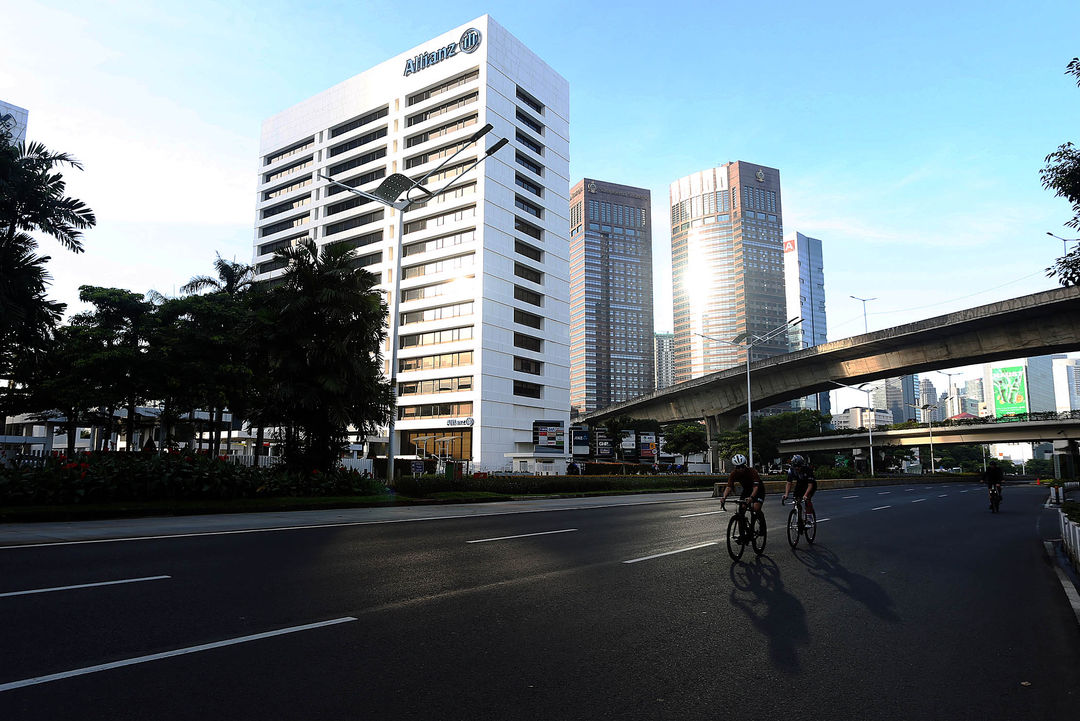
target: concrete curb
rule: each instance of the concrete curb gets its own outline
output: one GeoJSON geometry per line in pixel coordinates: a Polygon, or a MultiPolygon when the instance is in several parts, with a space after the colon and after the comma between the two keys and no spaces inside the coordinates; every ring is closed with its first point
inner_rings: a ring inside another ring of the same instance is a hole
{"type": "Polygon", "coordinates": [[[1043,541],[1044,548],[1073,611],[1078,624],[1080,626],[1080,594],[1075,585],[1066,573],[1062,566],[1063,561],[1059,557],[1055,541],[1043,541]]]}

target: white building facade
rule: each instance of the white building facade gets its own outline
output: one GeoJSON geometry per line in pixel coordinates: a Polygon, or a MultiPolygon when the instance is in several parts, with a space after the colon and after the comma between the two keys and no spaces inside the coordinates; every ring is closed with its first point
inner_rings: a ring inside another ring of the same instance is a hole
{"type": "MultiPolygon", "coordinates": [[[[270,279],[284,272],[272,253],[307,236],[320,245],[345,242],[359,254],[359,265],[378,276],[390,306],[396,252],[401,251],[398,323],[398,391],[396,431],[401,455],[434,453],[470,462],[474,470],[509,470],[511,455],[526,457],[542,445],[548,457],[561,454],[551,429],[569,424],[569,91],[568,82],[486,14],[312,97],[264,122],[261,141],[254,259],[260,279],[270,279]],[[368,192],[393,172],[419,179],[464,146],[465,150],[424,184],[427,189],[441,188],[483,154],[500,137],[510,142],[444,193],[405,210],[403,238],[394,237],[398,211],[359,198],[319,178],[320,174],[368,192]],[[488,122],[494,130],[470,147],[468,139],[488,122]],[[543,422],[542,443],[535,444],[535,422],[543,422]]],[[[384,371],[389,377],[389,338],[384,355],[384,371]]]]}
{"type": "Polygon", "coordinates": [[[835,428],[840,429],[875,428],[887,426],[893,424],[893,417],[891,411],[859,407],[853,407],[845,410],[841,413],[833,415],[832,421],[835,428]]]}
{"type": "Polygon", "coordinates": [[[28,110],[0,100],[0,117],[11,135],[11,139],[13,143],[25,142],[28,122],[28,110]]]}

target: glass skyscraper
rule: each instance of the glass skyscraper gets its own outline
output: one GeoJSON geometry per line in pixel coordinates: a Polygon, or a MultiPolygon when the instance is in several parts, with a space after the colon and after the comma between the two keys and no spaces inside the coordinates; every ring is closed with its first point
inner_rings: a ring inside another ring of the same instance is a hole
{"type": "Polygon", "coordinates": [[[572,411],[584,413],[653,392],[654,384],[652,260],[650,205],[650,190],[585,178],[572,188],[570,196],[570,392],[572,411]]]}
{"type": "MultiPolygon", "coordinates": [[[[798,350],[827,343],[827,335],[822,246],[821,241],[796,232],[784,238],[784,272],[787,307],[790,314],[800,316],[803,321],[790,331],[789,338],[791,350],[798,350]]],[[[824,392],[792,401],[793,409],[813,409],[825,414],[831,413],[830,392],[824,392]]]]}
{"type": "MultiPolygon", "coordinates": [[[[675,382],[681,382],[744,362],[745,351],[720,341],[745,342],[767,334],[788,320],[784,284],[781,199],[778,169],[737,161],[689,175],[670,184],[670,213],[672,254],[675,382]]],[[[771,340],[752,347],[751,361],[788,352],[788,334],[780,334],[771,340]]]]}

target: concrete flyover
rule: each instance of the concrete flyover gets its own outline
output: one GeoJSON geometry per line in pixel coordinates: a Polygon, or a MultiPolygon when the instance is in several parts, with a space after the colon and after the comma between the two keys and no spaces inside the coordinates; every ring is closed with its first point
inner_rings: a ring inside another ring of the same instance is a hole
{"type": "MultiPolygon", "coordinates": [[[[1059,419],[1026,421],[938,425],[933,426],[933,444],[940,445],[966,443],[1061,442],[1080,437],[1080,413],[1062,414],[1059,419]]],[[[866,430],[850,433],[785,440],[779,443],[779,452],[783,456],[798,452],[812,452],[834,450],[849,450],[853,448],[866,448],[868,444],[868,434],[866,430]]],[[[885,445],[912,446],[928,445],[930,440],[928,426],[899,430],[873,430],[873,440],[875,449],[885,445]]]]}
{"type": "MultiPolygon", "coordinates": [[[[1014,298],[761,360],[751,363],[751,395],[755,407],[762,407],[836,388],[830,381],[853,384],[938,369],[1015,358],[1080,350],[1080,286],[1071,286],[1014,298]]],[[[586,414],[581,421],[592,424],[619,415],[669,422],[708,419],[710,429],[735,426],[746,407],[746,367],[741,365],[695,379],[628,401],[586,414]]]]}

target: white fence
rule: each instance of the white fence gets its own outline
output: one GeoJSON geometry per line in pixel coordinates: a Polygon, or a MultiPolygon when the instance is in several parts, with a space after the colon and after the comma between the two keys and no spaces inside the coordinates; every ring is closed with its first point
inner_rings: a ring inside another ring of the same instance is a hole
{"type": "MultiPolygon", "coordinates": [[[[1062,536],[1063,547],[1067,555],[1070,559],[1074,568],[1080,573],[1080,524],[1070,521],[1064,513],[1059,511],[1062,536]]],[[[1080,483],[1071,482],[1065,484],[1065,490],[1072,490],[1080,487],[1080,483]]]]}

